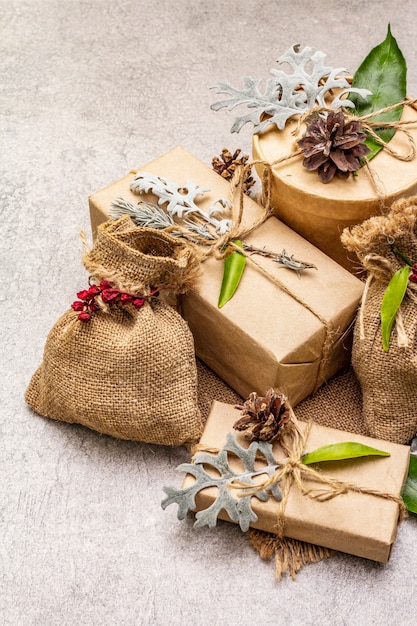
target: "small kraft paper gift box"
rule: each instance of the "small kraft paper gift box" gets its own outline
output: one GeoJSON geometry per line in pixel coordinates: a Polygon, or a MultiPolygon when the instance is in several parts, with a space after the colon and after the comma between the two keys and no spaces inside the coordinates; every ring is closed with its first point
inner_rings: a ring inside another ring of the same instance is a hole
{"type": "MultiPolygon", "coordinates": [[[[222,281],[224,262],[213,257],[207,258],[201,265],[201,274],[196,287],[182,298],[182,313],[192,331],[197,356],[244,398],[253,390],[261,393],[265,388],[274,387],[282,390],[294,406],[350,361],[350,330],[363,290],[362,282],[273,216],[245,237],[245,242],[261,251],[266,250],[279,254],[285,251],[286,255],[315,267],[301,272],[294,271],[261,254],[250,256],[235,294],[221,309],[217,306],[222,281]]],[[[205,190],[196,201],[206,214],[220,198],[227,202],[231,195],[231,184],[185,149],[178,147],[89,197],[89,202],[93,237],[99,224],[108,219],[113,203],[120,198],[136,205],[140,201],[155,202],[159,199],[150,192],[137,195],[130,189],[135,177],[144,173],[168,179],[184,190],[193,183],[205,190]]],[[[244,194],[243,203],[243,224],[249,227],[263,214],[264,208],[244,194]]],[[[224,217],[230,217],[225,209],[224,217]]]]}
{"type": "MultiPolygon", "coordinates": [[[[253,136],[253,158],[260,161],[273,163],[283,158],[283,162],[273,168],[273,179],[272,200],[276,216],[351,272],[358,272],[360,265],[354,255],[348,253],[342,244],[340,238],[344,228],[352,226],[381,213],[381,197],[388,208],[396,200],[416,194],[417,190],[416,161],[395,159],[389,151],[381,151],[368,168],[364,168],[358,175],[347,180],[336,178],[327,184],[323,184],[315,172],[308,171],[302,166],[303,154],[285,161],[285,157],[293,150],[296,122],[290,122],[284,130],[280,131],[271,127],[265,134],[253,136]]],[[[417,111],[415,104],[405,107],[402,120],[404,124],[411,124],[407,129],[408,134],[397,133],[390,143],[391,150],[406,155],[410,150],[408,136],[411,136],[413,142],[417,142],[417,111]]],[[[263,167],[260,165],[256,167],[261,175],[263,167]]]]}
{"type": "MultiPolygon", "coordinates": [[[[279,507],[281,503],[272,497],[263,502],[252,496],[250,504],[257,519],[250,522],[250,527],[273,533],[277,532],[278,516],[282,514],[283,536],[381,562],[387,562],[396,536],[400,510],[399,505],[400,493],[408,473],[410,447],[325,427],[312,423],[305,442],[305,450],[311,452],[322,446],[344,442],[356,442],[384,452],[391,456],[373,456],[320,463],[314,467],[326,477],[352,487],[345,492],[325,501],[311,499],[302,493],[295,481],[291,485],[288,498],[282,511],[279,507]]],[[[237,433],[232,427],[241,414],[233,406],[215,401],[210,414],[198,448],[213,454],[225,445],[228,433],[234,432],[238,445],[248,449],[249,443],[242,433],[237,433]]],[[[195,497],[195,511],[204,511],[215,504],[219,488],[210,486],[201,490],[195,497]]],[[[242,472],[243,466],[239,458],[229,453],[229,464],[234,473],[242,472]]],[[[278,462],[285,460],[285,455],[279,443],[272,443],[273,455],[278,462]]],[[[328,484],[306,480],[303,487],[327,490],[328,484]]],[[[195,477],[187,473],[181,490],[194,485],[195,477]]],[[[219,520],[233,521],[223,509],[218,515],[219,520]]],[[[266,466],[265,458],[255,462],[255,468],[266,466]]],[[[239,491],[231,486],[231,497],[239,497],[239,491]]],[[[216,476],[216,470],[204,465],[205,471],[216,476]]],[[[303,432],[308,424],[296,422],[303,432]]],[[[264,475],[254,480],[268,478],[264,475]]],[[[279,484],[283,487],[285,476],[279,484]]]]}

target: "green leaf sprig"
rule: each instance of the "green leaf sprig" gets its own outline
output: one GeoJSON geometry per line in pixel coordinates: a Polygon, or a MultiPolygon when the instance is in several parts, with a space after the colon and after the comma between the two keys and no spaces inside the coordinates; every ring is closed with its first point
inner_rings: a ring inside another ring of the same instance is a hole
{"type": "Polygon", "coordinates": [[[417,457],[412,455],[410,457],[408,476],[405,484],[402,491],[402,497],[405,505],[408,511],[415,513],[417,513],[417,457]]]}
{"type": "MultiPolygon", "coordinates": [[[[364,116],[402,102],[406,96],[407,67],[406,62],[396,40],[393,36],[389,24],[387,35],[384,41],[372,49],[363,61],[355,73],[352,80],[352,87],[359,88],[366,86],[372,93],[366,101],[355,93],[350,93],[350,99],[355,105],[355,115],[364,116]]],[[[401,119],[403,107],[397,107],[392,110],[371,118],[371,122],[395,122],[401,119]]],[[[372,150],[367,156],[367,160],[372,159],[383,148],[382,144],[368,134],[366,145],[372,150]]],[[[395,134],[396,129],[377,128],[373,130],[382,141],[388,143],[395,134]]]]}
{"type": "Polygon", "coordinates": [[[382,345],[385,352],[389,351],[389,344],[392,330],[396,316],[405,296],[411,269],[407,264],[395,272],[388,285],[384,293],[381,305],[380,314],[381,323],[382,345]]]}
{"type": "MultiPolygon", "coordinates": [[[[224,258],[224,265],[222,282],[218,302],[218,308],[223,307],[233,296],[239,284],[246,265],[246,257],[237,250],[234,250],[224,258]]],[[[235,240],[233,243],[237,246],[243,249],[243,243],[239,240],[235,240]]]]}
{"type": "Polygon", "coordinates": [[[330,461],[344,460],[368,456],[390,456],[390,453],[356,442],[342,442],[337,444],[331,444],[318,448],[310,453],[304,454],[301,459],[304,464],[309,465],[314,463],[330,461]]]}

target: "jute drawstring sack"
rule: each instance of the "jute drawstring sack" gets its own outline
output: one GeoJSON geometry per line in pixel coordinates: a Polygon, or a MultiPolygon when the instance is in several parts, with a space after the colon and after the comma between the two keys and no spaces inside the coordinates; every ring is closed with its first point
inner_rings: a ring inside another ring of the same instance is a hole
{"type": "Polygon", "coordinates": [[[90,288],[77,294],[79,299],[58,321],[48,335],[42,363],[33,376],[25,395],[26,400],[33,410],[46,417],[67,422],[81,424],[99,432],[123,439],[166,445],[178,445],[198,440],[203,427],[197,401],[197,375],[193,339],[187,324],[176,310],[158,297],[160,289],[170,288],[174,293],[181,293],[189,287],[198,270],[198,262],[192,247],[167,234],[152,229],[136,227],[127,216],[101,225],[93,249],[84,255],[83,262],[90,275],[90,288]]]}
{"type": "Polygon", "coordinates": [[[403,444],[408,443],[417,431],[417,285],[409,281],[406,295],[397,314],[390,340],[388,351],[383,351],[380,313],[383,296],[389,282],[396,271],[405,265],[404,257],[417,264],[417,197],[395,201],[387,215],[370,218],[361,224],[344,231],[341,240],[348,250],[355,252],[367,272],[367,280],[360,310],[355,323],[352,357],[352,364],[362,389],[363,418],[371,436],[403,444]]]}

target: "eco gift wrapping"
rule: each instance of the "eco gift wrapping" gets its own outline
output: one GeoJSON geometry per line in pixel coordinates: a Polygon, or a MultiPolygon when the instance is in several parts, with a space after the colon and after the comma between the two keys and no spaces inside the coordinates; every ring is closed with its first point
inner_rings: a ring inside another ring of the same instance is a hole
{"type": "MultiPolygon", "coordinates": [[[[313,500],[306,496],[293,483],[283,512],[284,536],[381,562],[388,561],[397,530],[399,507],[395,500],[365,493],[348,492],[326,501],[313,500]]],[[[318,470],[330,477],[344,483],[350,483],[363,489],[376,491],[398,497],[407,476],[410,451],[409,447],[313,424],[306,439],[306,450],[310,452],[321,446],[349,441],[356,442],[390,453],[389,457],[368,457],[320,463],[318,470]]],[[[243,434],[233,431],[233,425],[240,414],[233,406],[214,401],[199,447],[210,451],[223,448],[228,432],[236,433],[238,443],[247,448],[249,444],[243,434]]],[[[270,532],[276,532],[279,504],[272,496],[264,503],[253,497],[251,501],[252,508],[258,517],[258,521],[250,523],[251,527],[270,532]]],[[[196,511],[206,510],[217,497],[217,487],[208,487],[199,492],[196,497],[196,511]]],[[[273,444],[273,452],[276,459],[282,461],[285,457],[279,444],[273,444]]],[[[233,471],[239,471],[240,461],[229,455],[229,462],[233,471]]],[[[182,486],[183,489],[191,485],[195,479],[191,475],[187,475],[182,486]]],[[[225,512],[221,511],[218,517],[227,521],[231,521],[225,512]]],[[[298,421],[300,428],[305,429],[307,425],[298,421]]],[[[232,493],[236,496],[237,490],[232,489],[232,493]]],[[[310,480],[306,486],[312,487],[310,480]]]]}
{"type": "MultiPolygon", "coordinates": [[[[344,228],[355,225],[372,216],[381,212],[381,198],[387,208],[400,197],[417,194],[416,160],[405,161],[395,158],[387,151],[383,150],[369,164],[372,175],[364,168],[359,169],[357,176],[342,179],[335,177],[329,184],[323,184],[315,172],[308,171],[302,164],[303,158],[301,154],[274,166],[271,202],[277,217],[350,271],[357,271],[360,266],[353,254],[348,254],[341,244],[340,238],[344,228]]],[[[297,127],[297,122],[289,122],[283,130],[278,130],[273,126],[262,134],[253,134],[253,159],[267,162],[271,164],[292,154],[296,148],[296,139],[302,138],[302,132],[295,137],[294,133],[297,127]]],[[[407,130],[413,142],[417,144],[417,112],[415,106],[410,105],[404,108],[402,121],[408,123],[407,130]]],[[[391,150],[405,156],[410,153],[410,141],[405,133],[397,132],[389,144],[391,150]]],[[[263,165],[257,165],[258,172],[262,175],[263,165]]]]}
{"type": "MultiPolygon", "coordinates": [[[[294,406],[350,361],[350,345],[347,332],[355,315],[363,290],[363,283],[273,216],[247,237],[246,241],[255,246],[281,253],[283,249],[295,258],[315,265],[317,269],[305,270],[300,276],[294,271],[281,267],[271,259],[256,255],[256,262],[270,275],[264,275],[248,260],[241,282],[233,298],[220,310],[217,305],[223,273],[223,262],[210,257],[202,265],[202,274],[196,288],[182,298],[183,314],[193,334],[197,356],[244,398],[254,391],[261,393],[269,387],[280,388],[294,406]]],[[[185,186],[187,181],[211,189],[198,202],[199,207],[207,211],[216,200],[230,197],[230,184],[185,149],[178,147],[138,170],[163,177],[185,186]]],[[[91,196],[89,202],[93,234],[101,222],[107,220],[112,203],[119,197],[135,203],[141,200],[156,202],[152,194],[135,195],[130,189],[135,173],[130,174],[91,196]]],[[[263,209],[251,199],[244,196],[244,224],[251,224],[262,214],[263,209]]]]}

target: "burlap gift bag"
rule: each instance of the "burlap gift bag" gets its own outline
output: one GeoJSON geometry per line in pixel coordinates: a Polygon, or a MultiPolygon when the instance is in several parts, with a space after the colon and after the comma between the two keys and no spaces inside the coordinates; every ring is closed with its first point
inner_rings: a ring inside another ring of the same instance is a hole
{"type": "Polygon", "coordinates": [[[83,262],[90,275],[90,288],[77,294],[79,299],[58,321],[48,335],[42,363],[33,376],[25,395],[27,403],[40,415],[62,421],[82,424],[92,429],[118,438],[167,445],[178,445],[197,440],[201,434],[202,423],[197,401],[197,375],[193,339],[187,324],[175,309],[159,298],[159,292],[166,288],[178,293],[186,290],[197,272],[198,262],[191,247],[171,236],[152,229],[136,227],[127,216],[119,220],[102,224],[92,250],[84,255],[83,262]]]}
{"type": "Polygon", "coordinates": [[[363,402],[363,415],[367,428],[372,436],[403,444],[408,443],[417,431],[417,285],[409,280],[406,295],[397,314],[390,339],[388,351],[383,351],[380,313],[383,296],[389,282],[395,272],[406,264],[405,257],[412,264],[417,263],[417,197],[396,201],[386,216],[372,217],[361,224],[343,232],[342,241],[349,250],[355,252],[367,271],[367,281],[360,310],[355,325],[352,355],[352,364],[362,388],[363,402]]]}

